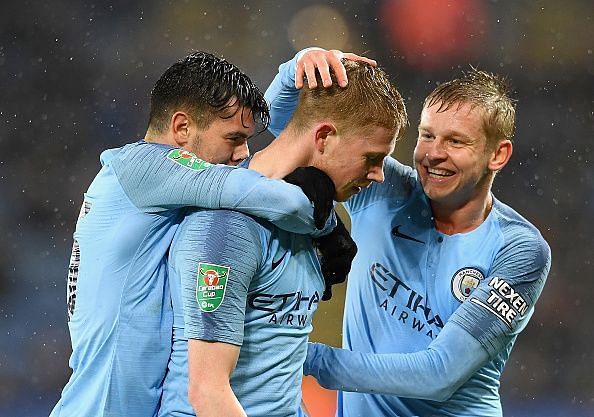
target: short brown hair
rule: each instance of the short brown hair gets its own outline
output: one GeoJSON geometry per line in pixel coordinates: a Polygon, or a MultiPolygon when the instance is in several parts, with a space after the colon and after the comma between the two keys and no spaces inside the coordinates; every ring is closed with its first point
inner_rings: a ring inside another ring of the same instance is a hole
{"type": "Polygon", "coordinates": [[[472,108],[479,107],[485,111],[484,127],[489,144],[493,145],[503,139],[512,139],[515,131],[515,101],[511,97],[509,82],[501,76],[471,67],[470,71],[463,73],[462,77],[444,83],[435,88],[424,101],[424,108],[439,104],[438,112],[447,110],[454,105],[470,104],[472,108]]]}
{"type": "Polygon", "coordinates": [[[305,87],[301,90],[298,104],[290,123],[293,128],[301,130],[322,119],[330,119],[337,125],[337,129],[346,131],[360,129],[374,126],[383,127],[393,131],[401,138],[404,132],[408,119],[404,101],[396,88],[390,81],[385,71],[367,64],[343,59],[348,79],[348,85],[344,88],[338,86],[335,75],[331,74],[333,83],[331,87],[324,88],[319,75],[316,71],[318,87],[313,90],[305,87]]]}

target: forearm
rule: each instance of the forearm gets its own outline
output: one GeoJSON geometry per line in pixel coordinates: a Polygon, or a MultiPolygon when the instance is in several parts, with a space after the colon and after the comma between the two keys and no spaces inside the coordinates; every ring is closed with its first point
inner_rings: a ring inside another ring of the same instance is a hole
{"type": "Polygon", "coordinates": [[[176,156],[179,150],[160,145],[144,143],[130,146],[111,162],[119,181],[129,198],[141,211],[154,213],[187,206],[211,209],[231,209],[268,220],[280,228],[292,232],[307,234],[315,231],[313,206],[300,188],[281,181],[268,179],[255,171],[219,165],[206,164],[196,158],[197,163],[182,162],[176,156]]]}
{"type": "Polygon", "coordinates": [[[294,111],[297,107],[299,92],[295,87],[295,72],[297,56],[291,60],[280,65],[279,72],[275,77],[265,93],[265,98],[269,106],[271,120],[268,129],[276,138],[285,127],[291,118],[294,111]]]}
{"type": "Polygon", "coordinates": [[[474,338],[457,326],[450,326],[440,342],[432,344],[427,350],[411,353],[373,354],[339,349],[320,344],[308,345],[308,357],[303,371],[308,375],[313,375],[324,388],[346,391],[385,394],[438,401],[445,401],[489,359],[487,353],[474,338]]]}
{"type": "Polygon", "coordinates": [[[238,417],[245,417],[247,416],[228,383],[219,385],[212,384],[212,381],[208,381],[208,384],[202,384],[202,389],[200,385],[190,384],[189,399],[193,409],[197,416],[204,417],[217,417],[221,416],[238,417]]]}
{"type": "Polygon", "coordinates": [[[240,347],[236,345],[219,342],[212,342],[194,339],[190,339],[188,345],[188,399],[197,416],[204,417],[216,417],[220,416],[239,417],[246,417],[246,414],[230,386],[230,377],[236,365],[240,347]]]}
{"type": "Polygon", "coordinates": [[[310,234],[315,231],[314,210],[313,205],[299,187],[279,180],[273,180],[262,176],[254,171],[241,169],[236,169],[227,176],[220,194],[219,208],[226,208],[235,210],[270,221],[278,227],[289,232],[304,234],[310,234]]]}

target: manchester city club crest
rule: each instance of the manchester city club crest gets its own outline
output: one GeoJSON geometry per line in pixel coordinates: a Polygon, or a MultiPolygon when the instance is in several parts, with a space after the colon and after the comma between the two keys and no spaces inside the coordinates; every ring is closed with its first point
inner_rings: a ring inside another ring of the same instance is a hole
{"type": "Polygon", "coordinates": [[[452,294],[461,302],[465,301],[475,288],[479,285],[481,280],[485,278],[483,274],[479,269],[469,267],[465,267],[458,270],[454,275],[452,279],[452,294]]]}
{"type": "Polygon", "coordinates": [[[199,308],[205,312],[213,312],[220,306],[224,298],[227,282],[229,275],[230,267],[200,262],[198,266],[198,270],[196,288],[196,300],[199,308]]]}

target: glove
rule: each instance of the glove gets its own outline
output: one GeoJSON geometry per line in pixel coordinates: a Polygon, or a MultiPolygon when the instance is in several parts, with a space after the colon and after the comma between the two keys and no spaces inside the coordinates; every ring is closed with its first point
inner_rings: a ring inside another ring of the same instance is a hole
{"type": "Polygon", "coordinates": [[[327,220],[330,215],[333,208],[333,202],[335,194],[335,187],[333,182],[329,176],[318,168],[310,166],[306,167],[299,167],[284,178],[286,182],[299,186],[303,192],[314,205],[314,220],[316,228],[320,230],[324,228],[327,220]]]}
{"type": "Polygon", "coordinates": [[[321,300],[325,301],[331,299],[332,295],[331,289],[332,285],[344,282],[350,270],[352,261],[357,252],[357,247],[339,216],[336,216],[337,220],[337,225],[331,233],[313,240],[318,252],[325,283],[325,289],[321,300]]]}

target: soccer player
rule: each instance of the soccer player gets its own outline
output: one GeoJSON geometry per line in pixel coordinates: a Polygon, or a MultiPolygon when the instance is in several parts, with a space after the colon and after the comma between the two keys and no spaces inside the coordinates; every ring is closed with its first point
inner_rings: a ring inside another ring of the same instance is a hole
{"type": "MultiPolygon", "coordinates": [[[[268,119],[267,106],[261,92],[237,67],[210,54],[197,52],[172,65],[157,81],[151,94],[151,109],[148,129],[144,140],[101,153],[102,168],[86,192],[77,225],[68,277],[68,321],[73,351],[69,362],[73,372],[51,417],[155,416],[161,396],[162,383],[170,356],[172,333],[172,311],[168,284],[166,279],[167,253],[177,226],[183,217],[182,206],[236,209],[262,217],[292,231],[314,232],[310,201],[297,187],[280,181],[272,181],[253,171],[223,166],[211,166],[208,162],[235,165],[248,156],[247,139],[254,134],[256,119],[266,126],[268,119]]],[[[332,207],[332,193],[327,203],[332,207]]],[[[323,221],[324,213],[317,218],[323,221]]]]}
{"type": "MultiPolygon", "coordinates": [[[[170,279],[174,309],[174,342],[171,362],[164,386],[160,415],[280,417],[298,415],[301,395],[302,366],[306,353],[306,343],[312,328],[312,317],[322,296],[325,285],[311,237],[283,231],[266,221],[235,212],[198,210],[186,217],[177,232],[170,253],[170,279]]],[[[297,167],[311,165],[328,174],[335,189],[335,200],[344,201],[374,182],[383,182],[382,160],[393,151],[395,140],[406,123],[406,114],[402,99],[384,72],[367,64],[345,61],[349,82],[346,88],[338,87],[335,80],[333,89],[303,90],[295,115],[287,127],[272,144],[254,156],[249,166],[273,178],[282,178],[297,167]]]]}
{"type": "MultiPolygon", "coordinates": [[[[550,269],[550,249],[538,230],[524,218],[493,195],[491,189],[496,173],[505,167],[512,155],[515,111],[506,83],[496,75],[473,69],[460,78],[441,84],[425,100],[418,129],[419,133],[414,155],[414,168],[401,164],[393,158],[385,158],[385,182],[373,184],[345,203],[352,220],[352,235],[359,248],[349,275],[343,329],[343,350],[317,344],[309,344],[304,373],[315,376],[323,387],[349,392],[338,392],[338,416],[502,416],[498,390],[501,373],[518,334],[527,326],[550,269]]],[[[271,126],[283,128],[298,98],[294,80],[301,81],[303,72],[313,73],[317,68],[325,73],[336,58],[337,51],[311,50],[283,66],[265,96],[271,101],[271,126]],[[283,104],[279,113],[274,102],[283,104]]]]}

